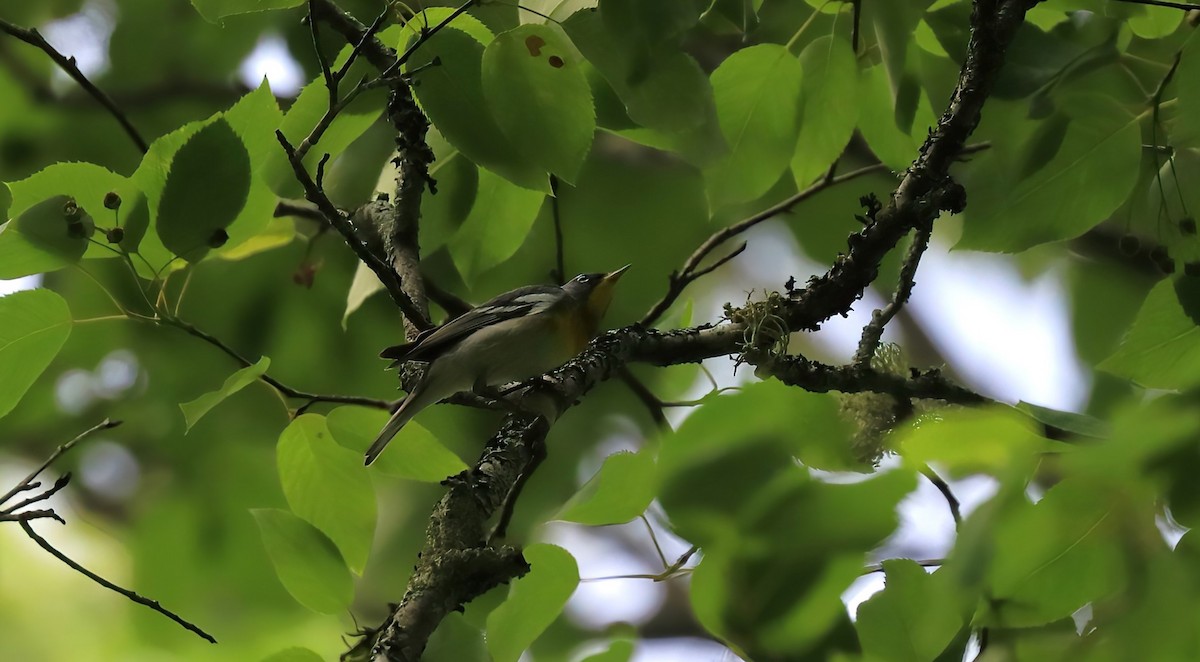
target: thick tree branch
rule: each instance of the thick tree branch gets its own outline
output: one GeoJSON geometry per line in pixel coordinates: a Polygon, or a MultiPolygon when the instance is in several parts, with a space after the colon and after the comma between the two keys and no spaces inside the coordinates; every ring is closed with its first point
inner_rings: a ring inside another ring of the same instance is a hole
{"type": "MultiPolygon", "coordinates": [[[[1034,0],[976,0],[967,57],[950,103],[922,147],[920,156],[903,176],[888,204],[864,230],[849,237],[849,252],[838,259],[828,273],[810,280],[805,289],[733,312],[729,323],[660,333],[637,325],[608,333],[593,341],[580,356],[548,375],[548,384],[532,386],[516,398],[523,408],[537,413],[537,417],[511,416],[488,446],[476,467],[450,480],[450,489],[431,515],[426,542],[404,598],[379,630],[370,631],[347,656],[359,659],[368,647],[374,660],[417,660],[431,632],[446,614],[483,591],[525,572],[516,550],[484,546],[485,524],[534,457],[533,444],[543,442],[552,422],[598,383],[615,375],[630,360],[666,365],[743,352],[783,380],[814,390],[878,390],[907,397],[950,398],[956,401],[980,402],[979,396],[944,381],[936,372],[918,373],[908,379],[855,366],[844,368],[820,366],[800,357],[771,355],[765,347],[745,347],[746,327],[761,309],[782,319],[790,330],[813,329],[834,315],[846,313],[876,276],[880,261],[911,228],[929,226],[941,211],[959,211],[966,204],[963,189],[949,179],[948,170],[976,126],[1009,44],[1034,0]]],[[[697,271],[700,261],[722,242],[743,230],[734,227],[717,234],[698,250],[682,273],[697,271]]],[[[752,225],[780,211],[768,210],[743,223],[752,225]]]]}
{"type": "Polygon", "coordinates": [[[69,76],[74,80],[112,115],[143,154],[148,151],[148,144],[125,114],[112,100],[108,95],[97,87],[79,70],[74,57],[66,57],[45,40],[38,30],[22,28],[0,18],[0,31],[42,50],[69,76]]]}

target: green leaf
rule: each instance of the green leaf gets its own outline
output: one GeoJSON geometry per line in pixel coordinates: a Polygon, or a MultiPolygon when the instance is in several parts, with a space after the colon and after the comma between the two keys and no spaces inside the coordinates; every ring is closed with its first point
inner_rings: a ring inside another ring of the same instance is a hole
{"type": "Polygon", "coordinates": [[[277,458],[280,481],[289,505],[294,513],[315,526],[334,542],[351,570],[360,575],[365,566],[373,539],[376,520],[375,493],[360,454],[349,451],[335,443],[323,416],[306,414],[294,419],[280,436],[277,448],[277,458]]]}
{"type": "Polygon", "coordinates": [[[1019,401],[1015,408],[1041,423],[1083,436],[1095,438],[1104,438],[1111,434],[1111,426],[1104,421],[1088,415],[1048,408],[1022,401],[1019,401]]]}
{"type": "Polygon", "coordinates": [[[570,183],[575,182],[592,143],[596,126],[595,115],[589,84],[575,56],[573,47],[559,27],[542,25],[523,25],[500,35],[486,47],[482,62],[483,93],[489,109],[500,128],[528,161],[570,183]]]}
{"type": "Polygon", "coordinates": [[[507,600],[489,614],[487,620],[487,646],[495,662],[517,662],[521,655],[557,618],[580,581],[575,560],[569,552],[557,546],[541,543],[526,546],[523,554],[530,567],[529,573],[513,582],[507,600]]]}
{"type": "Polygon", "coordinates": [[[995,546],[989,571],[990,599],[995,611],[993,622],[1009,627],[1027,627],[1045,624],[1067,617],[1088,602],[1105,597],[1118,589],[1126,576],[1120,547],[1124,544],[1118,518],[1112,513],[1114,492],[1106,494],[1107,487],[1094,488],[1078,482],[1064,481],[1049,490],[1038,504],[1025,503],[997,521],[994,533],[995,546]]]}
{"type": "Polygon", "coordinates": [[[520,11],[518,16],[522,24],[530,23],[537,24],[552,22],[562,22],[574,14],[583,10],[597,7],[598,0],[530,0],[521,6],[534,11],[520,11]]]}
{"type": "Polygon", "coordinates": [[[159,203],[156,221],[156,230],[165,247],[176,255],[194,263],[203,258],[210,248],[219,248],[229,239],[226,230],[245,206],[250,188],[251,173],[249,156],[244,145],[227,121],[218,119],[192,136],[175,154],[159,203]]]}
{"type": "Polygon", "coordinates": [[[294,225],[287,219],[275,219],[273,213],[278,197],[264,179],[264,173],[272,159],[281,149],[274,132],[281,125],[284,117],[265,79],[256,90],[245,95],[222,115],[242,141],[248,154],[253,175],[245,206],[228,228],[229,239],[225,245],[215,251],[216,255],[226,259],[239,259],[288,242],[295,236],[294,225]]]}
{"type": "Polygon", "coordinates": [[[62,258],[51,252],[39,248],[17,230],[14,220],[0,226],[0,279],[14,279],[26,276],[48,272],[65,267],[69,264],[62,258]]]}
{"type": "Polygon", "coordinates": [[[71,314],[64,299],[52,291],[40,288],[17,292],[0,298],[0,376],[0,418],[11,412],[29,388],[45,370],[57,354],[70,334],[72,326],[71,314]]]}
{"type": "Polygon", "coordinates": [[[1186,13],[1176,8],[1152,6],[1139,6],[1127,8],[1132,14],[1127,21],[1127,25],[1134,34],[1143,39],[1158,39],[1170,35],[1178,28],[1186,13]]]}
{"type": "Polygon", "coordinates": [[[1052,160],[1023,181],[1014,182],[1012,174],[1000,158],[981,159],[979,169],[971,174],[972,195],[958,248],[1006,252],[1022,251],[1040,243],[1069,239],[1080,235],[1107,218],[1128,196],[1137,181],[1141,150],[1141,130],[1137,120],[1107,100],[1097,97],[1091,117],[1074,119],[1069,125],[1062,145],[1052,160]]]}
{"type": "Polygon", "coordinates": [[[270,361],[268,357],[263,356],[255,364],[239,369],[227,378],[218,390],[206,393],[191,401],[179,404],[186,421],[186,430],[190,432],[191,428],[208,412],[227,398],[231,396],[257,380],[267,371],[270,361]]]}
{"type": "Polygon", "coordinates": [[[846,40],[833,36],[824,36],[810,43],[800,55],[800,63],[803,74],[801,82],[801,115],[798,141],[791,162],[792,173],[798,187],[806,187],[828,170],[830,166],[842,153],[853,134],[858,118],[858,70],[853,51],[846,40]]]}
{"type": "Polygon", "coordinates": [[[636,453],[622,452],[613,454],[606,458],[601,468],[559,511],[557,519],[595,526],[625,523],[642,514],[656,495],[656,470],[653,456],[646,451],[636,453]]]}
{"type": "Polygon", "coordinates": [[[609,648],[604,651],[589,655],[580,662],[628,662],[632,657],[635,648],[635,644],[632,640],[626,639],[619,639],[614,641],[610,644],[609,648]]]}
{"type": "MultiPolygon", "coordinates": [[[[423,29],[431,28],[439,24],[454,12],[454,7],[429,7],[419,12],[403,25],[401,48],[406,50],[421,33],[423,29]]],[[[467,33],[473,37],[480,43],[486,46],[493,40],[494,34],[482,21],[468,13],[463,13],[454,18],[447,26],[467,33]]],[[[529,12],[520,12],[522,16],[529,12]]]]}
{"type": "Polygon", "coordinates": [[[785,47],[773,44],[762,44],[736,51],[712,73],[711,80],[721,130],[731,149],[730,153],[704,172],[710,201],[714,207],[753,200],[765,194],[778,180],[792,158],[799,128],[799,102],[801,79],[801,64],[785,47]]]}
{"type": "Polygon", "coordinates": [[[986,473],[1001,478],[1016,475],[1025,475],[1047,448],[1047,440],[1038,435],[1027,418],[1010,408],[997,406],[991,408],[947,410],[935,416],[921,417],[896,433],[893,443],[903,457],[917,468],[933,462],[946,469],[952,477],[964,476],[975,473],[986,473]]]}
{"type": "Polygon", "coordinates": [[[1114,353],[1098,365],[1100,369],[1134,381],[1146,387],[1169,389],[1184,389],[1200,383],[1200,330],[1197,319],[1187,313],[1181,302],[1185,297],[1194,303],[1200,303],[1195,295],[1200,292],[1200,277],[1183,275],[1175,279],[1164,279],[1153,288],[1139,312],[1129,333],[1114,353]]]}
{"type": "Polygon", "coordinates": [[[9,220],[8,212],[11,206],[12,200],[12,195],[9,185],[3,182],[0,182],[0,219],[5,220],[9,220]]]}
{"type": "MultiPolygon", "coordinates": [[[[318,162],[326,154],[337,157],[378,119],[384,105],[386,90],[379,88],[361,93],[347,108],[338,114],[321,136],[319,142],[305,155],[303,162],[311,176],[315,177],[318,162]]],[[[302,88],[277,127],[293,146],[297,146],[307,137],[329,109],[328,91],[323,76],[319,75],[302,88]]],[[[301,197],[302,190],[287,156],[280,146],[272,131],[271,139],[275,145],[267,153],[267,159],[261,171],[263,181],[281,197],[301,197]]],[[[341,87],[347,89],[355,82],[366,76],[378,74],[364,58],[358,58],[349,70],[341,87]]],[[[333,68],[341,67],[353,49],[346,45],[331,64],[333,68]]]]}
{"type": "Polygon", "coordinates": [[[321,662],[323,658],[315,652],[310,649],[301,647],[290,647],[263,658],[261,662],[321,662]]]}
{"type": "Polygon", "coordinates": [[[521,187],[549,193],[549,183],[543,169],[525,159],[501,129],[486,101],[482,81],[482,60],[485,47],[475,38],[460,30],[447,28],[440,31],[421,46],[406,66],[409,71],[428,66],[416,74],[415,96],[433,124],[446,140],[472,161],[521,187]],[[441,64],[430,65],[436,57],[441,64]]]}
{"type": "Polygon", "coordinates": [[[537,216],[545,196],[541,192],[520,187],[486,169],[479,172],[479,185],[474,206],[454,237],[449,241],[449,249],[456,266],[469,285],[482,273],[512,257],[524,242],[537,216]]]}
{"type": "Polygon", "coordinates": [[[19,236],[21,241],[13,243],[24,245],[23,252],[30,254],[38,253],[53,261],[57,268],[79,262],[87,250],[89,236],[95,233],[94,220],[82,209],[78,209],[77,224],[74,231],[66,212],[67,207],[75,205],[73,199],[59,194],[27,209],[11,222],[10,231],[19,236]]]}
{"type": "MultiPolygon", "coordinates": [[[[370,470],[414,480],[437,483],[468,468],[459,457],[442,445],[432,433],[415,421],[409,421],[394,438],[387,453],[382,454],[371,466],[370,470]]],[[[389,418],[388,412],[360,407],[344,406],[332,410],[327,417],[328,427],[335,440],[341,445],[354,451],[359,464],[364,453],[389,418]]]]}
{"type": "Polygon", "coordinates": [[[383,290],[384,286],[372,269],[360,261],[356,266],[355,272],[347,295],[345,309],[341,321],[342,329],[346,330],[349,316],[357,311],[366,300],[375,293],[383,290]]]}
{"type": "Polygon", "coordinates": [[[1200,147],[1200,37],[1194,31],[1182,49],[1180,63],[1174,81],[1177,91],[1179,110],[1170,126],[1172,142],[1178,141],[1181,146],[1200,147]]]}
{"type": "Polygon", "coordinates": [[[211,23],[217,23],[222,19],[228,16],[239,14],[289,8],[298,6],[304,3],[304,0],[255,0],[251,2],[244,0],[191,0],[194,7],[203,18],[211,23]]]}
{"type": "Polygon", "coordinates": [[[283,586],[300,604],[316,612],[327,614],[340,614],[348,608],[353,596],[352,577],[333,543],[319,530],[290,512],[278,509],[252,509],[251,512],[258,524],[267,553],[283,586]]]}
{"type": "Polygon", "coordinates": [[[882,661],[909,662],[931,662],[948,646],[962,628],[964,619],[953,588],[942,573],[929,574],[915,562],[905,559],[884,560],[885,588],[862,604],[858,611],[856,625],[864,653],[882,661]]]}
{"type": "Polygon", "coordinates": [[[935,117],[926,95],[919,95],[914,118],[909,127],[903,128],[899,125],[894,111],[895,103],[885,67],[879,64],[863,71],[860,80],[858,115],[858,128],[873,153],[892,170],[899,172],[905,170],[913,161],[929,127],[933,124],[935,117]]]}

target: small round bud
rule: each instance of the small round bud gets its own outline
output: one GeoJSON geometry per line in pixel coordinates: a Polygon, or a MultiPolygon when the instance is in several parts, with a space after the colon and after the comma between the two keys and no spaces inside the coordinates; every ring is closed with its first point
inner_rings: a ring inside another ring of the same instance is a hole
{"type": "Polygon", "coordinates": [[[111,210],[117,210],[121,205],[122,201],[120,196],[116,192],[110,191],[105,196],[103,202],[104,207],[111,210]]]}
{"type": "Polygon", "coordinates": [[[1124,234],[1119,241],[1119,248],[1121,252],[1126,255],[1133,255],[1137,253],[1140,247],[1140,242],[1137,237],[1131,234],[1124,234]]]}
{"type": "Polygon", "coordinates": [[[115,227],[106,231],[106,238],[109,243],[117,244],[121,242],[125,235],[124,229],[120,227],[115,227]]]}
{"type": "Polygon", "coordinates": [[[1197,231],[1197,227],[1195,219],[1191,217],[1184,217],[1178,221],[1178,227],[1182,235],[1189,236],[1196,235],[1197,231]]]}
{"type": "Polygon", "coordinates": [[[218,229],[210,236],[208,244],[209,248],[218,248],[224,245],[229,239],[228,233],[223,229],[218,229]]]}

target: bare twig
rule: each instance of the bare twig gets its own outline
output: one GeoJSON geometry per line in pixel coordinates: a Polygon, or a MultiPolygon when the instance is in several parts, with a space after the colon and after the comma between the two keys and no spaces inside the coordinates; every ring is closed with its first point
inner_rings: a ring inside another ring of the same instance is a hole
{"type": "Polygon", "coordinates": [[[551,198],[550,198],[555,235],[555,267],[552,276],[556,283],[560,285],[566,282],[567,277],[564,264],[564,241],[561,222],[560,206],[558,196],[559,180],[554,174],[550,175],[551,198]]]}
{"type": "Polygon", "coordinates": [[[21,521],[20,525],[26,534],[30,538],[46,551],[76,571],[102,586],[120,594],[132,601],[150,608],[166,617],[205,640],[213,644],[217,643],[215,638],[194,624],[188,621],[172,611],[164,607],[157,601],[146,598],[133,591],[121,587],[88,570],[55,548],[47,541],[35,532],[27,521],[21,521]]]}
{"type": "Polygon", "coordinates": [[[277,130],[276,137],[287,155],[294,172],[305,191],[306,199],[316,205],[326,219],[342,236],[356,256],[372,270],[384,285],[394,301],[408,320],[420,330],[429,329],[432,325],[420,309],[404,291],[399,277],[395,271],[367,248],[365,244],[360,240],[348,218],[329,199],[313,180],[293,147],[281,131],[277,130]]]}
{"type": "Polygon", "coordinates": [[[962,520],[960,503],[947,482],[943,479],[929,466],[921,467],[921,472],[924,477],[939,490],[946,502],[955,525],[956,530],[961,527],[962,520]]]}
{"type": "Polygon", "coordinates": [[[382,72],[379,78],[386,79],[391,78],[415,53],[418,49],[432,37],[469,9],[478,4],[480,0],[467,0],[434,26],[430,28],[422,27],[416,40],[397,58],[395,62],[382,72]]]}
{"type": "Polygon", "coordinates": [[[19,492],[31,489],[37,476],[48,467],[62,455],[83,439],[99,431],[114,428],[122,424],[122,422],[106,419],[100,423],[84,431],[68,442],[59,446],[47,459],[13,488],[0,497],[1,506],[19,492]]]}
{"type": "Polygon", "coordinates": [[[764,221],[786,212],[799,204],[832,186],[870,174],[887,171],[887,166],[879,163],[831,178],[825,178],[769,208],[717,231],[701,244],[685,262],[681,270],[670,275],[667,292],[643,317],[640,323],[645,326],[650,326],[661,317],[679,297],[690,283],[736,256],[744,247],[735,251],[716,263],[712,268],[700,269],[701,262],[718,247],[726,241],[746,231],[764,221]]]}
{"type": "MultiPolygon", "coordinates": [[[[913,562],[922,567],[939,567],[945,564],[945,559],[924,559],[922,560],[912,560],[913,562]]],[[[882,572],[884,568],[882,563],[874,563],[866,566],[863,571],[864,575],[873,573],[882,572]]]]}
{"type": "Polygon", "coordinates": [[[868,366],[880,343],[884,329],[910,298],[915,283],[914,279],[920,260],[930,241],[932,226],[917,229],[901,267],[898,284],[891,300],[885,307],[875,310],[869,323],[864,326],[858,347],[852,362],[861,366],[868,366]]]}
{"type": "Polygon", "coordinates": [[[1171,2],[1163,0],[1116,0],[1119,2],[1123,2],[1131,4],[1136,4],[1171,8],[1185,10],[1200,10],[1200,4],[1171,2]]]}
{"type": "Polygon", "coordinates": [[[664,403],[640,380],[627,368],[622,367],[619,374],[621,379],[644,406],[655,424],[660,429],[669,430],[670,426],[664,412],[664,403]]]}
{"type": "Polygon", "coordinates": [[[66,57],[45,40],[38,30],[22,28],[0,18],[0,30],[43,51],[69,76],[73,79],[112,115],[143,154],[148,151],[148,145],[129,119],[107,94],[94,85],[79,69],[74,57],[66,57]]]}
{"type": "MultiPolygon", "coordinates": [[[[285,397],[306,401],[302,408],[306,409],[313,404],[324,402],[356,405],[390,411],[393,405],[392,401],[361,396],[311,393],[293,388],[264,373],[259,379],[272,387],[285,397]]],[[[159,323],[176,328],[213,346],[232,358],[244,368],[255,364],[250,360],[229,346],[225,342],[185,321],[176,317],[163,316],[158,319],[159,323]]]]}

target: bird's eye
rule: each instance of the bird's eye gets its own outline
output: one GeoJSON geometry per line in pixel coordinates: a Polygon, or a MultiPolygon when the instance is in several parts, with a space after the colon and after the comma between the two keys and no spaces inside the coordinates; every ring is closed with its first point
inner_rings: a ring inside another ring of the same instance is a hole
{"type": "Polygon", "coordinates": [[[581,283],[585,284],[590,281],[590,277],[586,275],[580,275],[575,279],[580,283],[581,283]]]}

